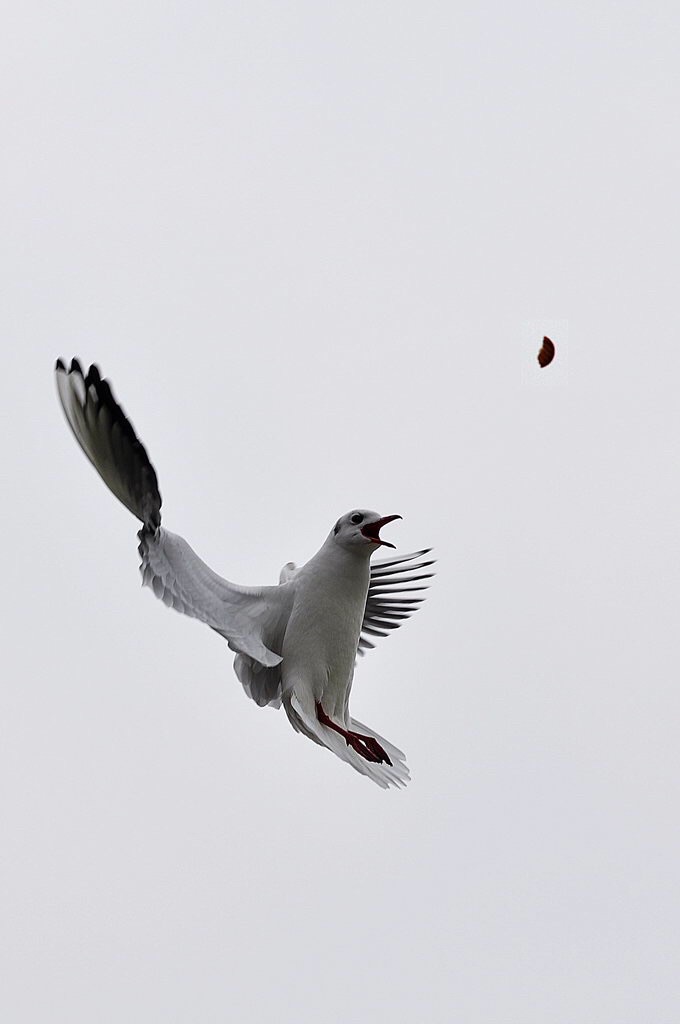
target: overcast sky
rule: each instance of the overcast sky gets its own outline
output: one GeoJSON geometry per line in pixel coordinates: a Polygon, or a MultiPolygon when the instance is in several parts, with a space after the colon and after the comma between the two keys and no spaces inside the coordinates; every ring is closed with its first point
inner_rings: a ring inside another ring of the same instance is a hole
{"type": "Polygon", "coordinates": [[[680,701],[678,671],[678,105],[679,14],[676,3],[255,2],[74,2],[16,4],[3,18],[1,148],[3,415],[3,677],[1,716],[3,1020],[18,1024],[420,1023],[432,1024],[671,1024],[680,1014],[680,701]],[[358,665],[352,711],[406,751],[414,780],[405,792],[383,791],[292,731],[283,714],[249,703],[233,674],[228,647],[205,627],[169,611],[139,584],[134,520],[104,488],[71,439],[54,395],[53,360],[74,355],[102,366],[159,471],[165,521],[220,573],[241,584],[274,583],[284,562],[312,556],[341,512],[359,506],[404,516],[388,530],[402,552],[434,545],[439,571],[424,608],[358,665]],[[535,357],[545,332],[556,342],[555,364],[540,371],[535,357]]]}

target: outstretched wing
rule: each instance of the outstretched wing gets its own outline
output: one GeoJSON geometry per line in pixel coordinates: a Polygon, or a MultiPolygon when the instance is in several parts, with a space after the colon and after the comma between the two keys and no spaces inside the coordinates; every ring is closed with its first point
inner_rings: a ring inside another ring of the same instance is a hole
{"type": "Polygon", "coordinates": [[[205,564],[183,538],[161,527],[154,535],[146,530],[139,531],[142,581],[167,605],[182,613],[205,623],[224,637],[234,652],[245,655],[266,667],[279,666],[284,633],[292,605],[293,594],[291,586],[242,587],[223,578],[205,564]]]}
{"type": "Polygon", "coordinates": [[[429,584],[420,582],[433,577],[434,572],[420,572],[434,564],[436,560],[420,560],[432,550],[425,549],[413,553],[372,563],[369,587],[358,649],[360,655],[375,647],[374,638],[388,635],[389,631],[397,628],[414,612],[425,599],[414,594],[428,589],[429,584]]]}
{"type": "Polygon", "coordinates": [[[223,636],[233,651],[268,669],[280,664],[283,635],[292,603],[292,586],[253,588],[239,586],[224,579],[210,569],[181,537],[161,527],[161,500],[156,475],[144,447],[96,366],[84,374],[77,360],[73,360],[68,371],[60,359],[56,366],[58,394],[69,424],[80,446],[111,491],[144,525],[139,533],[142,579],[164,603],[189,616],[204,622],[223,636]]]}
{"type": "Polygon", "coordinates": [[[108,381],[102,379],[98,368],[93,364],[85,375],[77,359],[73,359],[68,371],[60,358],[56,364],[56,377],[58,393],[67,420],[80,447],[114,495],[149,529],[154,530],[159,527],[161,519],[161,499],[156,474],[144,447],[138,439],[132,425],[115,399],[108,381]]]}

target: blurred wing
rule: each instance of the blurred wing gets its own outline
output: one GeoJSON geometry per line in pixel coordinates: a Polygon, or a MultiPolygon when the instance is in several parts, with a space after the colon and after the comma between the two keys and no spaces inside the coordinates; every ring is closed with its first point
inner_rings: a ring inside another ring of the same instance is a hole
{"type": "Polygon", "coordinates": [[[132,425],[115,399],[108,382],[101,378],[98,368],[94,365],[84,375],[78,360],[73,359],[68,370],[60,359],[56,365],[56,379],[59,398],[67,420],[80,447],[114,495],[148,528],[154,530],[161,524],[161,499],[156,474],[144,447],[138,439],[132,425]]]}
{"type": "Polygon", "coordinates": [[[389,635],[390,631],[399,627],[416,610],[425,599],[414,594],[428,589],[429,584],[420,582],[432,578],[434,572],[420,572],[435,564],[435,560],[420,560],[432,550],[424,549],[417,552],[386,560],[372,562],[369,587],[358,649],[360,655],[375,647],[375,638],[389,635]]]}

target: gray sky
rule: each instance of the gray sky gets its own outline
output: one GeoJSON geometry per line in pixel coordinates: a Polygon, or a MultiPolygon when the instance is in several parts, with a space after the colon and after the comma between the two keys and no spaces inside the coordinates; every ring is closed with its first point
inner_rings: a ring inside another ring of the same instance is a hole
{"type": "Polygon", "coordinates": [[[2,743],[3,1018],[15,1024],[425,1021],[434,1024],[670,1024],[680,1013],[680,774],[677,634],[678,584],[678,54],[680,18],[675,4],[589,3],[101,3],[16,4],[3,20],[1,139],[4,537],[2,743]],[[56,401],[51,367],[57,354],[97,361],[114,385],[158,468],[167,526],[183,535],[214,568],[239,583],[273,583],[283,562],[310,557],[340,513],[358,505],[405,516],[389,530],[402,552],[433,544],[440,570],[424,609],[359,664],[352,711],[406,751],[414,780],[406,792],[384,792],[292,732],[282,713],[259,709],[242,695],[226,645],[204,627],[170,612],[139,587],[134,520],[106,491],[71,440],[56,401]],[[554,333],[556,362],[541,372],[534,361],[543,332],[554,333]]]}

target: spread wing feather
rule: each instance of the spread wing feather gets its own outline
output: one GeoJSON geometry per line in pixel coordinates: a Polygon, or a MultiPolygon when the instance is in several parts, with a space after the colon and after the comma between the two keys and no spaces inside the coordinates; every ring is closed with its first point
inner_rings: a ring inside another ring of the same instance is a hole
{"type": "Polygon", "coordinates": [[[154,530],[160,526],[162,502],[155,471],[144,447],[138,439],[131,423],[115,399],[108,381],[102,379],[98,368],[93,364],[85,375],[77,359],[73,359],[68,370],[60,359],[56,365],[56,377],[58,393],[66,418],[80,447],[114,495],[149,529],[154,530]]]}
{"type": "Polygon", "coordinates": [[[371,637],[386,636],[401,625],[403,621],[416,611],[424,599],[413,594],[428,588],[428,584],[421,584],[421,581],[430,579],[434,572],[419,572],[436,564],[434,559],[422,560],[432,549],[424,549],[417,552],[371,563],[371,575],[358,649],[359,656],[376,646],[371,637]]]}

